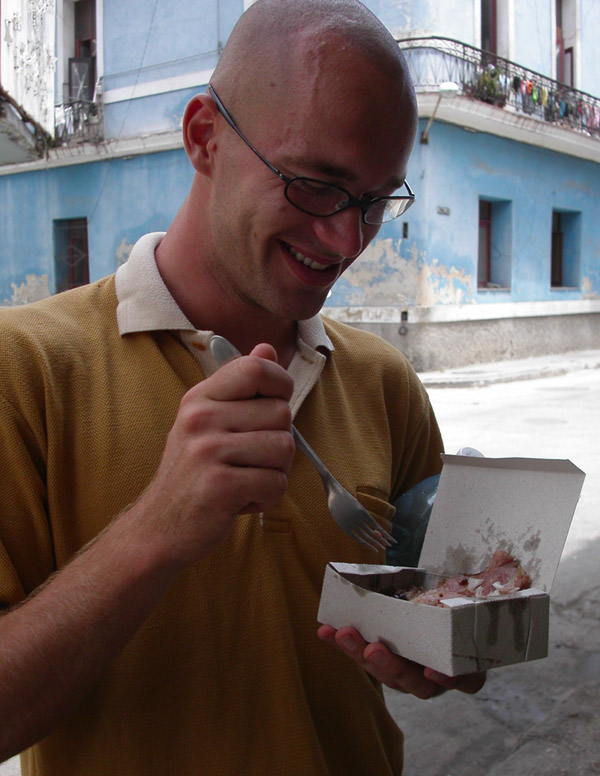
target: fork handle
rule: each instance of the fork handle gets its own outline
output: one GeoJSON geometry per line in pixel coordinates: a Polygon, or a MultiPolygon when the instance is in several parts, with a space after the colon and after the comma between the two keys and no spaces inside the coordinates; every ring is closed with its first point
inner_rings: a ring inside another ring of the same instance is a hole
{"type": "Polygon", "coordinates": [[[296,445],[306,456],[313,464],[319,473],[321,477],[335,479],[305,439],[293,424],[292,426],[292,431],[296,445]]]}
{"type": "MultiPolygon", "coordinates": [[[[211,351],[217,362],[221,365],[226,363],[230,360],[240,357],[241,354],[234,345],[224,338],[218,335],[213,335],[210,340],[209,346],[211,351]]],[[[322,479],[331,479],[341,488],[335,479],[308,443],[293,424],[292,427],[293,436],[297,446],[309,459],[314,465],[322,479]]]]}

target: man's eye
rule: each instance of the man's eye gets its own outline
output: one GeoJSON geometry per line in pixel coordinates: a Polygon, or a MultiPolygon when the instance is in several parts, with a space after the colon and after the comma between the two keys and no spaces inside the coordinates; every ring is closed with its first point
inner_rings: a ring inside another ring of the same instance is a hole
{"type": "Polygon", "coordinates": [[[324,196],[331,195],[332,189],[326,184],[304,179],[294,181],[294,186],[297,191],[308,196],[320,197],[324,196]]]}

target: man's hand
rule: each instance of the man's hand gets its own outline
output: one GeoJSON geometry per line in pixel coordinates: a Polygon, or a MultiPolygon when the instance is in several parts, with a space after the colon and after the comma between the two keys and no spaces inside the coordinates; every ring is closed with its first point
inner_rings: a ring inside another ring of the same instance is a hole
{"type": "Polygon", "coordinates": [[[322,625],[317,632],[319,638],[339,648],[379,681],[388,687],[425,699],[440,695],[450,688],[472,694],[478,692],[485,682],[486,676],[485,672],[453,677],[449,677],[396,655],[391,652],[381,642],[367,643],[354,627],[344,627],[337,630],[328,625],[322,625]]]}
{"type": "Polygon", "coordinates": [[[176,562],[184,566],[210,553],[225,540],[238,514],[268,511],[282,498],[287,488],[287,476],[295,450],[291,429],[291,413],[289,404],[294,382],[277,362],[274,349],[264,344],[256,347],[249,356],[239,358],[220,368],[214,375],[195,386],[183,397],[176,420],[168,436],[162,460],[152,483],[132,510],[143,516],[142,532],[164,546],[176,562]]]}
{"type": "Polygon", "coordinates": [[[288,374],[276,362],[275,351],[268,345],[258,345],[251,355],[228,364],[184,395],[155,477],[142,496],[25,602],[0,616],[0,761],[17,753],[45,736],[76,708],[186,566],[215,549],[227,536],[238,513],[266,511],[284,495],[294,450],[289,403],[293,384],[288,374]]]}

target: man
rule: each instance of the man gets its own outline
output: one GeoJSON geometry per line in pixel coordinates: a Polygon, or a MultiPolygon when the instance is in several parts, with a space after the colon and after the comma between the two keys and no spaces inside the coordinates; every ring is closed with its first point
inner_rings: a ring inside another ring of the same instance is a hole
{"type": "Polygon", "coordinates": [[[452,680],[392,655],[381,643],[367,645],[353,628],[315,628],[322,573],[329,559],[372,563],[383,559],[343,534],[330,517],[316,471],[293,447],[291,417],[339,479],[388,528],[395,496],[439,468],[440,436],[425,393],[405,360],[385,342],[317,316],[333,283],[375,237],[382,219],[406,207],[405,173],[417,123],[414,94],[397,46],[379,22],[355,0],[259,0],[237,23],[207,92],[192,99],[183,121],[184,146],[195,171],[191,191],[167,233],[144,236],[117,275],[27,308],[3,311],[0,439],[2,446],[0,597],[7,609],[0,622],[0,755],[6,757],[29,746],[22,759],[24,774],[104,776],[108,774],[398,774],[402,767],[402,738],[383,702],[380,683],[426,698],[453,686],[472,693],[483,684],[481,675],[452,680]],[[227,337],[246,356],[218,369],[206,349],[212,331],[227,337]]]}

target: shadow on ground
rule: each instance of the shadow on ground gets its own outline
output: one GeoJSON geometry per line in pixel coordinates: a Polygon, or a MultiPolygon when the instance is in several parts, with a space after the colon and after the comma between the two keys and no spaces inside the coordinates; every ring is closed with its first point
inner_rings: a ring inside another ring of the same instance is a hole
{"type": "Polygon", "coordinates": [[[431,701],[423,701],[391,691],[385,691],[388,707],[405,734],[405,776],[568,776],[589,776],[600,773],[600,742],[597,723],[600,691],[600,540],[596,540],[576,555],[565,558],[561,563],[552,589],[551,600],[549,657],[541,660],[489,671],[486,686],[475,697],[452,692],[431,701]]]}

